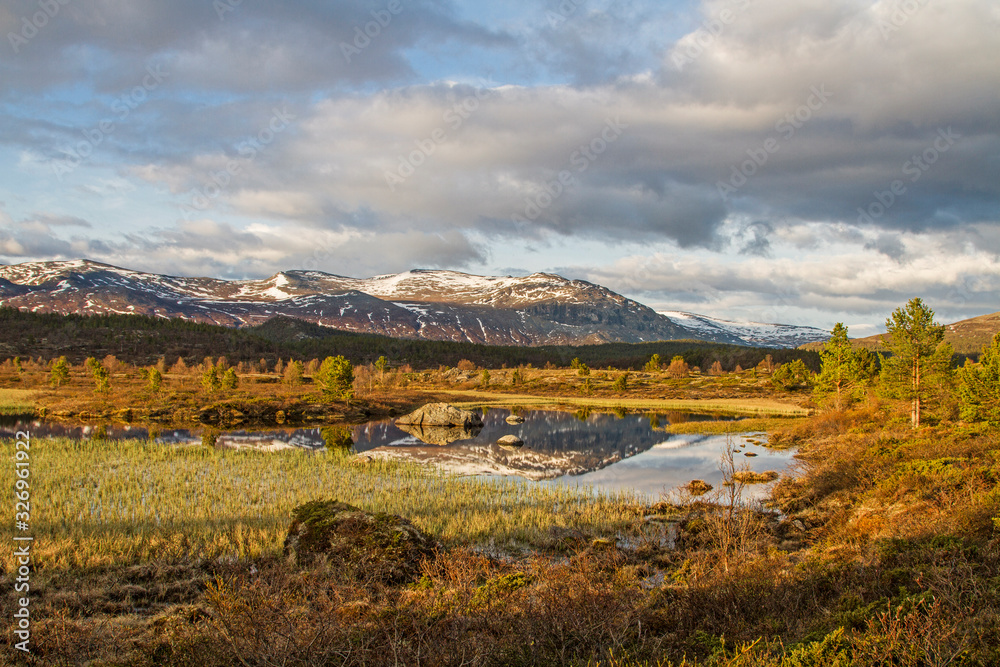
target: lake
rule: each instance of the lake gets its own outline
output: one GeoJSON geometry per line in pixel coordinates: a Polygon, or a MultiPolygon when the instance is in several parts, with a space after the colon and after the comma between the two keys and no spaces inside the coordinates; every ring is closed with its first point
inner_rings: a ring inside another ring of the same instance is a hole
{"type": "MultiPolygon", "coordinates": [[[[158,442],[180,445],[212,444],[218,448],[248,448],[264,451],[298,449],[321,453],[350,434],[353,450],[360,456],[416,462],[458,474],[521,478],[536,483],[588,486],[595,490],[632,490],[653,500],[693,479],[701,479],[717,487],[723,480],[719,459],[728,443],[737,448],[736,465],[756,472],[785,471],[793,459],[793,450],[776,451],[753,443],[765,439],[762,434],[737,433],[731,436],[670,434],[663,427],[671,423],[728,419],[737,432],[740,421],[716,416],[685,413],[611,415],[593,412],[519,411],[524,423],[507,424],[508,410],[487,409],[483,429],[401,429],[388,419],[364,424],[321,428],[279,428],[266,430],[221,432],[208,429],[152,429],[121,425],[69,425],[35,421],[0,420],[0,437],[12,437],[16,430],[30,430],[33,437],[66,437],[82,439],[152,438],[158,442]],[[516,435],[524,441],[524,447],[510,448],[495,443],[503,435],[516,435]]],[[[764,494],[766,485],[748,487],[744,495],[752,497],[764,494]]]]}

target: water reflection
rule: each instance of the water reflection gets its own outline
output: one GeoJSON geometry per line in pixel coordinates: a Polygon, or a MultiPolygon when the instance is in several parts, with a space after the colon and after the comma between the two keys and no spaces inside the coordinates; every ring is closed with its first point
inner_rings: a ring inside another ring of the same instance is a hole
{"type": "MultiPolygon", "coordinates": [[[[84,439],[138,438],[182,446],[206,445],[221,449],[252,449],[260,451],[350,449],[363,456],[419,462],[460,474],[519,477],[548,483],[593,485],[597,489],[629,489],[653,496],[698,478],[717,486],[723,480],[718,468],[720,454],[726,445],[726,437],[675,435],[659,430],[662,424],[696,420],[712,420],[720,417],[682,413],[666,413],[618,416],[591,412],[519,411],[524,423],[507,423],[508,410],[492,409],[484,413],[482,429],[397,427],[390,419],[358,425],[303,429],[288,428],[259,431],[220,431],[212,428],[166,429],[111,425],[103,426],[67,425],[42,422],[0,421],[0,437],[13,437],[16,430],[30,429],[33,437],[57,436],[84,439]],[[515,435],[526,443],[520,448],[501,447],[495,442],[504,435],[515,435]]],[[[738,462],[753,471],[785,470],[792,452],[774,452],[736,437],[735,443],[759,455],[753,458],[737,453],[738,462]]]]}

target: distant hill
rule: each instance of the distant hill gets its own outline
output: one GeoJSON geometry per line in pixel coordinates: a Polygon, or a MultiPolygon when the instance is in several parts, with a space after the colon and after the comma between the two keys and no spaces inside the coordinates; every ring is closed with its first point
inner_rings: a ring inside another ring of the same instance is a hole
{"type": "Polygon", "coordinates": [[[794,325],[753,322],[736,322],[680,311],[661,311],[659,312],[679,324],[698,333],[700,337],[712,340],[726,336],[733,337],[741,344],[760,347],[793,348],[812,342],[823,342],[830,338],[830,332],[815,327],[794,325]]]}
{"type": "MultiPolygon", "coordinates": [[[[945,342],[951,343],[958,354],[975,355],[981,352],[982,348],[991,341],[994,335],[1000,332],[1000,312],[996,312],[945,325],[945,342]]],[[[852,340],[855,346],[868,348],[874,351],[887,351],[888,334],[878,334],[871,336],[852,340]]],[[[800,347],[805,350],[818,351],[822,349],[823,343],[810,343],[800,347]]]]}

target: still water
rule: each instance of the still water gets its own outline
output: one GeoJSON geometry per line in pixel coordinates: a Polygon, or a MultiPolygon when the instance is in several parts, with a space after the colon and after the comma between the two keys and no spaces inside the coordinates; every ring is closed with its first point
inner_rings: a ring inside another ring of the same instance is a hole
{"type": "MultiPolygon", "coordinates": [[[[761,434],[738,433],[732,436],[681,435],[666,433],[663,427],[670,423],[721,419],[715,416],[680,413],[615,416],[588,412],[520,411],[524,423],[508,424],[509,410],[493,409],[485,411],[483,429],[400,429],[389,419],[358,425],[323,428],[300,428],[221,432],[205,429],[177,429],[149,430],[143,427],[75,425],[7,420],[0,422],[0,437],[13,437],[15,430],[30,430],[33,437],[56,436],[84,439],[151,438],[158,442],[181,445],[210,444],[218,448],[272,451],[295,448],[321,453],[329,446],[341,446],[349,434],[353,450],[360,456],[418,462],[461,475],[514,476],[537,483],[588,486],[596,490],[631,490],[655,499],[696,478],[717,486],[723,481],[719,460],[728,443],[736,448],[736,467],[761,472],[772,470],[782,473],[792,462],[793,450],[775,451],[753,443],[764,438],[761,434]],[[495,443],[503,435],[515,435],[525,442],[523,447],[504,447],[495,443]]],[[[748,495],[761,495],[766,487],[755,486],[748,495]]],[[[738,420],[731,425],[738,432],[738,420]]]]}

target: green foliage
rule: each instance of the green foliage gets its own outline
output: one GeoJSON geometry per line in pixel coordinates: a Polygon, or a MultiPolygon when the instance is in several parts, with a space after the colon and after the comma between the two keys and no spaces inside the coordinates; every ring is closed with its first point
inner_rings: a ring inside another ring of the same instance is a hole
{"type": "Polygon", "coordinates": [[[914,428],[920,426],[922,402],[928,399],[936,381],[946,380],[953,353],[950,345],[941,345],[945,330],[934,321],[934,312],[918,298],[913,298],[904,306],[896,309],[886,321],[886,328],[891,337],[889,345],[892,356],[883,368],[882,378],[884,387],[890,394],[911,401],[911,423],[914,428]]]}
{"type": "Polygon", "coordinates": [[[645,371],[650,373],[657,372],[661,370],[661,358],[659,354],[654,353],[646,364],[644,368],[645,371]]]}
{"type": "Polygon", "coordinates": [[[162,384],[162,374],[156,367],[149,369],[147,376],[149,389],[154,393],[160,391],[162,384]]]}
{"type": "Polygon", "coordinates": [[[59,388],[69,380],[69,365],[66,356],[60,356],[52,365],[50,373],[50,383],[52,387],[59,388]]]}
{"type": "Polygon", "coordinates": [[[106,367],[100,364],[95,364],[91,369],[95,385],[95,392],[101,394],[107,394],[110,390],[110,374],[106,367]]]}
{"type": "Polygon", "coordinates": [[[577,367],[577,372],[578,376],[590,376],[591,370],[585,363],[580,363],[577,367]]]}
{"type": "Polygon", "coordinates": [[[965,421],[985,421],[995,425],[1000,424],[1000,333],[997,333],[989,345],[984,347],[978,364],[967,363],[959,372],[958,392],[960,405],[960,416],[965,421]]]}
{"type": "Polygon", "coordinates": [[[354,444],[353,435],[349,428],[342,426],[334,426],[321,429],[320,433],[325,445],[326,449],[337,452],[344,452],[349,451],[354,444]]]}
{"type": "Polygon", "coordinates": [[[221,387],[221,382],[218,371],[214,366],[210,366],[203,371],[201,379],[202,386],[207,393],[211,394],[217,392],[221,387]]]}
{"type": "Polygon", "coordinates": [[[511,382],[513,386],[517,387],[523,385],[524,381],[524,375],[520,369],[515,369],[512,374],[511,378],[511,382]]]}
{"type": "Polygon", "coordinates": [[[222,375],[220,382],[222,388],[228,390],[233,390],[237,388],[239,384],[239,379],[235,370],[230,367],[222,375]]]}
{"type": "Polygon", "coordinates": [[[619,392],[626,392],[628,389],[628,373],[623,373],[617,378],[613,384],[613,390],[619,392]]]}
{"type": "Polygon", "coordinates": [[[488,370],[484,369],[480,375],[479,385],[484,388],[489,386],[491,377],[488,370]]]}
{"type": "Polygon", "coordinates": [[[382,376],[386,371],[388,367],[389,362],[387,357],[383,355],[380,355],[374,364],[374,369],[382,376]]]}
{"type": "Polygon", "coordinates": [[[815,380],[814,392],[817,399],[830,399],[836,409],[843,409],[864,396],[866,388],[875,376],[878,361],[868,349],[855,350],[848,337],[848,327],[838,322],[833,329],[831,337],[825,344],[820,354],[821,360],[821,370],[815,380]]]}
{"type": "Polygon", "coordinates": [[[800,359],[789,363],[783,364],[775,371],[771,378],[772,385],[789,391],[795,389],[808,387],[812,382],[812,373],[800,359]]]}
{"type": "Polygon", "coordinates": [[[353,382],[354,378],[353,365],[344,357],[340,355],[334,357],[326,357],[317,372],[315,379],[325,397],[338,399],[349,400],[353,395],[353,382]]]}

